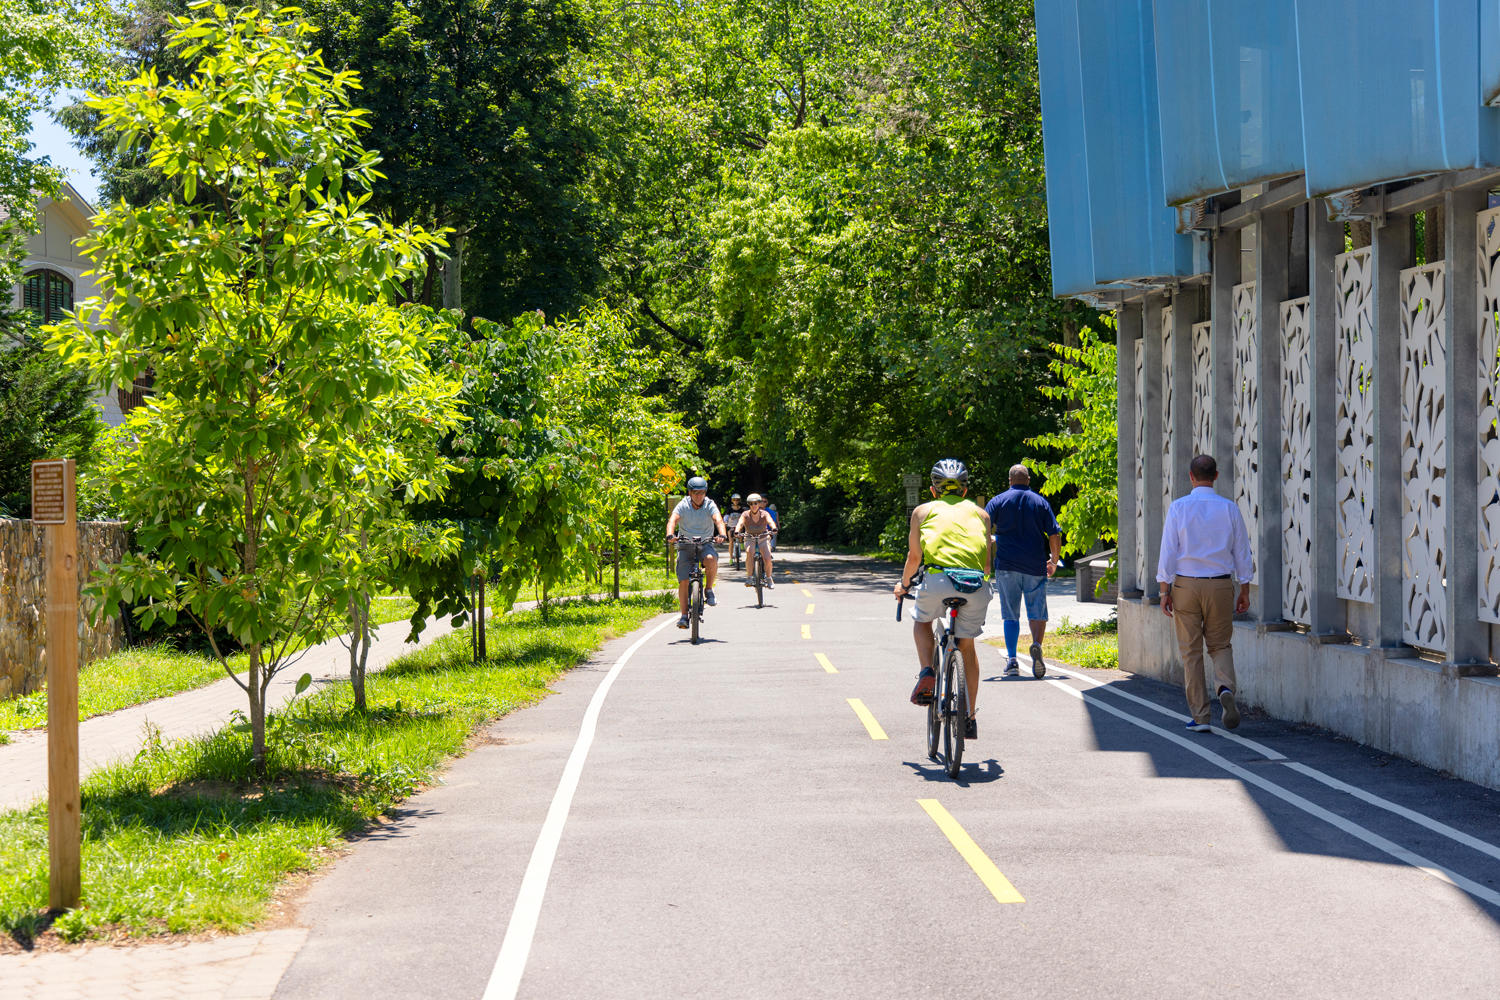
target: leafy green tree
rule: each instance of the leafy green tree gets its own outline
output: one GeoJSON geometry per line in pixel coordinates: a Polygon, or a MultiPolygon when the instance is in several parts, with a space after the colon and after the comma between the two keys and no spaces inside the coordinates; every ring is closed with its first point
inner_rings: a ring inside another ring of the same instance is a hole
{"type": "MultiPolygon", "coordinates": [[[[104,426],[92,402],[93,391],[85,371],[65,365],[45,350],[32,312],[12,306],[8,295],[0,296],[0,516],[30,517],[30,464],[38,458],[72,457],[87,465],[96,438],[104,426]]],[[[13,289],[19,278],[23,234],[15,220],[0,220],[0,289],[13,289]]]]}
{"type": "Polygon", "coordinates": [[[0,210],[29,229],[34,222],[37,194],[54,192],[60,177],[45,157],[34,157],[28,138],[31,114],[47,109],[57,91],[107,77],[108,54],[118,21],[107,0],[6,0],[0,7],[0,102],[0,210]]]}
{"type": "Polygon", "coordinates": [[[610,249],[611,293],[639,301],[642,327],[658,331],[660,349],[681,355],[677,403],[689,413],[698,404],[724,432],[705,441],[743,442],[748,456],[709,451],[710,463],[762,458],[775,468],[782,496],[822,509],[856,506],[873,512],[863,524],[879,525],[875,493],[895,494],[901,472],[919,471],[944,452],[963,455],[981,480],[998,485],[1029,437],[1057,426],[1061,408],[1035,388],[1046,379],[1047,345],[1088,312],[1049,296],[1039,102],[1031,5],[1027,0],[815,0],[797,5],[769,0],[707,0],[699,5],[611,5],[587,70],[632,116],[611,149],[627,150],[635,164],[596,172],[598,197],[617,205],[619,237],[610,249]]]}
{"type": "MultiPolygon", "coordinates": [[[[443,437],[439,453],[454,467],[446,492],[416,505],[413,516],[428,525],[455,525],[463,542],[458,550],[441,559],[409,558],[402,571],[417,607],[411,619],[414,634],[430,614],[452,616],[454,626],[484,615],[483,598],[486,582],[495,586],[504,609],[509,610],[523,585],[534,582],[546,588],[587,562],[589,496],[593,486],[587,473],[594,458],[575,429],[568,425],[559,389],[561,376],[575,363],[577,350],[564,328],[547,325],[540,314],[527,312],[507,326],[476,319],[474,339],[460,338],[445,346],[435,361],[463,378],[459,405],[466,422],[443,437]]],[[[484,659],[483,628],[475,628],[474,656],[484,659]]]]}
{"type": "Polygon", "coordinates": [[[619,597],[619,569],[622,558],[621,527],[644,513],[654,519],[660,514],[662,490],[657,473],[664,467],[696,467],[693,431],[683,426],[681,415],[673,411],[667,401],[651,392],[660,375],[660,358],[635,343],[634,335],[620,312],[597,305],[584,311],[567,326],[569,338],[576,342],[575,361],[562,375],[556,386],[569,423],[591,459],[587,474],[594,487],[585,493],[592,537],[607,537],[613,565],[612,595],[619,597]]]}
{"type": "Polygon", "coordinates": [[[432,233],[383,221],[366,210],[378,158],[358,143],[359,111],[349,105],[355,74],[329,71],[307,43],[308,27],[285,13],[199,4],[197,20],[177,19],[168,45],[196,64],[189,80],[162,79],[151,69],[93,105],[122,145],[148,147],[150,167],[179,182],[191,209],[174,198],[107,209],[85,244],[106,298],[87,300],[49,342],[66,361],[87,365],[97,385],[128,383],[148,368],[155,370],[155,394],[127,420],[136,440],[112,496],[135,524],[141,549],[93,585],[106,605],[149,599],[141,624],[188,617],[210,637],[225,627],[249,653],[246,689],[255,760],[265,759],[265,691],[295,642],[341,628],[346,599],[360,577],[348,568],[359,530],[373,527],[391,490],[422,500],[441,489],[448,467],[435,454],[436,437],[456,426],[455,383],[427,365],[441,332],[420,309],[389,304],[442,241],[432,233]]]}
{"type": "MultiPolygon", "coordinates": [[[[1088,326],[1080,332],[1078,346],[1050,345],[1054,356],[1048,367],[1057,380],[1041,387],[1047,397],[1068,403],[1071,426],[1061,431],[1032,437],[1027,444],[1061,455],[1055,460],[1029,459],[1033,470],[1045,478],[1041,491],[1050,496],[1070,495],[1059,511],[1058,520],[1064,534],[1063,554],[1082,554],[1091,551],[1097,543],[1116,541],[1118,528],[1117,409],[1117,347],[1088,326]]],[[[1106,329],[1114,325],[1111,317],[1100,318],[1106,329]]]]}

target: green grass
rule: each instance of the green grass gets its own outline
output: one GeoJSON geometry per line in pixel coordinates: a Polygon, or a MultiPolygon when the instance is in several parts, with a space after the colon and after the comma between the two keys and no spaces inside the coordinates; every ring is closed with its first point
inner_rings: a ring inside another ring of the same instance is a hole
{"type": "MultiPolygon", "coordinates": [[[[622,595],[627,593],[671,589],[675,591],[676,585],[675,571],[666,565],[664,555],[659,555],[644,565],[621,566],[620,587],[622,595]]],[[[575,579],[555,586],[548,591],[548,600],[589,595],[602,596],[610,594],[613,584],[613,570],[606,566],[601,580],[575,579]]],[[[518,603],[540,601],[541,589],[533,584],[522,587],[516,598],[518,603]]],[[[493,607],[497,596],[492,592],[487,597],[493,607]]]]}
{"type": "MultiPolygon", "coordinates": [[[[549,628],[532,611],[492,621],[487,632],[491,659],[472,665],[465,632],[454,633],[404,657],[367,681],[370,712],[355,714],[348,685],[334,685],[272,716],[268,724],[268,756],[264,780],[252,779],[249,736],[241,724],[199,739],[169,745],[149,738],[136,758],[97,772],[83,782],[83,906],[58,917],[52,927],[62,939],[241,930],[259,920],[278,883],[292,872],[314,868],[344,840],[364,830],[373,818],[423,785],[480,725],[544,697],[548,682],[584,659],[606,639],[627,632],[666,608],[666,598],[628,598],[616,603],[575,602],[553,609],[549,628]]],[[[29,810],[0,813],[0,931],[25,944],[48,926],[47,817],[44,801],[29,810]]]]}
{"type": "MultiPolygon", "coordinates": [[[[1111,619],[1106,621],[1080,624],[1064,623],[1048,631],[1043,641],[1043,655],[1048,660],[1086,669],[1118,669],[1118,653],[1117,620],[1111,619]]],[[[985,641],[1003,650],[1004,639],[991,639],[985,641]]],[[[1023,622],[1022,642],[1029,643],[1029,639],[1023,622]]]]}
{"type": "MultiPolygon", "coordinates": [[[[79,718],[87,719],[186,691],[223,679],[226,675],[219,661],[208,655],[179,651],[165,645],[129,648],[84,665],[79,672],[79,718]]],[[[0,745],[11,741],[6,731],[45,728],[47,713],[46,688],[0,703],[0,745]]],[[[416,604],[406,595],[375,599],[372,603],[372,622],[378,626],[409,619],[416,604]]],[[[231,656],[230,666],[240,673],[248,666],[245,655],[231,656]]]]}
{"type": "MultiPolygon", "coordinates": [[[[86,664],[79,672],[79,706],[81,718],[88,718],[207,684],[225,677],[224,669],[217,661],[199,654],[178,651],[165,646],[145,646],[125,650],[86,664]]],[[[47,691],[43,689],[0,703],[0,730],[44,728],[47,720],[47,691]]]]}

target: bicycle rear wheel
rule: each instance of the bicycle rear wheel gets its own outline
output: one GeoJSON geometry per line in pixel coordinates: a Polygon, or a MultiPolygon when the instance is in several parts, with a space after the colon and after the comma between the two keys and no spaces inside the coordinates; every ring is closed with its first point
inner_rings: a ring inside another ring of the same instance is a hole
{"type": "Polygon", "coordinates": [[[960,771],[965,745],[966,726],[969,713],[969,701],[965,668],[961,655],[956,648],[949,652],[949,671],[954,680],[953,711],[951,717],[953,736],[951,753],[947,761],[947,773],[950,778],[957,778],[960,771]]]}
{"type": "Polygon", "coordinates": [[[940,645],[934,653],[931,665],[934,673],[938,678],[935,682],[934,696],[927,706],[927,755],[930,760],[937,760],[942,727],[941,704],[941,689],[936,686],[940,683],[942,650],[940,645]]]}
{"type": "Polygon", "coordinates": [[[942,737],[942,754],[945,770],[951,778],[957,769],[953,763],[955,747],[953,653],[949,650],[943,650],[940,645],[941,667],[938,676],[938,689],[941,704],[940,708],[942,737]]]}
{"type": "Polygon", "coordinates": [[[697,645],[700,641],[700,625],[703,613],[703,595],[702,582],[696,578],[690,583],[689,600],[690,628],[690,642],[697,645]]]}

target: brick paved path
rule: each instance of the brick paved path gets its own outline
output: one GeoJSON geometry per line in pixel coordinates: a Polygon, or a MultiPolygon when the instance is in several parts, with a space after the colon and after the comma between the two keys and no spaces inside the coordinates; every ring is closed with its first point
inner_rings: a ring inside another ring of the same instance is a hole
{"type": "Polygon", "coordinates": [[[272,995],[281,977],[308,935],[306,928],[293,928],[198,941],[123,947],[90,945],[66,951],[0,956],[0,995],[10,1000],[205,1000],[264,1000],[272,995]]]}

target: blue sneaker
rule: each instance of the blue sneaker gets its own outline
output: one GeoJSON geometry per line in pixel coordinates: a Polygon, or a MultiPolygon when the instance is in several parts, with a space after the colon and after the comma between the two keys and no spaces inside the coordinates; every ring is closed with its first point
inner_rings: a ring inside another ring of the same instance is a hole
{"type": "Polygon", "coordinates": [[[1211,732],[1211,726],[1206,723],[1200,723],[1193,719],[1189,719],[1185,727],[1188,732],[1199,733],[1206,733],[1211,732]]]}
{"type": "Polygon", "coordinates": [[[705,602],[707,606],[716,606],[716,598],[713,590],[705,590],[705,602]]]}
{"type": "Polygon", "coordinates": [[[687,629],[689,626],[689,616],[685,614],[680,616],[677,622],[677,627],[680,629],[687,629]]]}

